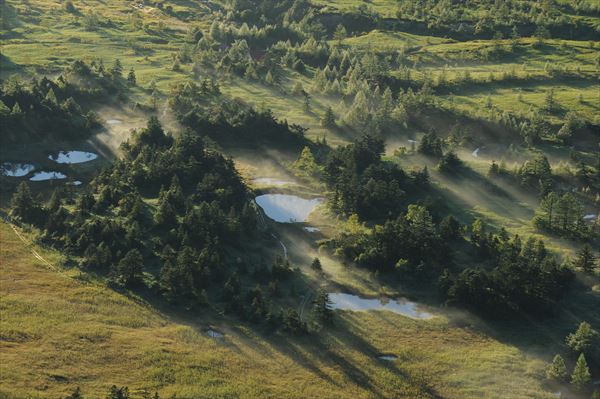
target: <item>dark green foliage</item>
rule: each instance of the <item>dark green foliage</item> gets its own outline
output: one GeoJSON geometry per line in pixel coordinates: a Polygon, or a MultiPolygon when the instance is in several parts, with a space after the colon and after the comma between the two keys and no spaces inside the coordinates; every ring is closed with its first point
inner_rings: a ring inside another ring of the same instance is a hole
{"type": "Polygon", "coordinates": [[[551,192],[542,199],[533,219],[533,223],[537,228],[559,234],[565,236],[579,238],[587,238],[590,233],[588,226],[586,226],[583,220],[583,208],[573,194],[568,192],[560,196],[553,192],[551,192]]]}
{"type": "Polygon", "coordinates": [[[11,216],[25,223],[36,225],[41,225],[44,221],[46,213],[40,203],[34,199],[26,182],[22,182],[18,187],[11,200],[11,216]]]}
{"type": "Polygon", "coordinates": [[[95,94],[75,83],[75,78],[69,79],[62,76],[53,81],[46,78],[32,79],[27,85],[15,78],[0,83],[0,104],[4,105],[3,109],[10,109],[12,112],[0,112],[0,144],[4,145],[8,144],[23,143],[42,140],[58,140],[84,138],[89,135],[94,127],[98,126],[97,117],[92,113],[85,113],[77,102],[95,94]]]}
{"type": "Polygon", "coordinates": [[[442,262],[448,262],[451,256],[445,240],[440,239],[438,230],[426,208],[416,205],[410,205],[407,215],[400,215],[396,220],[388,220],[382,225],[375,226],[372,235],[361,231],[355,232],[350,231],[342,232],[331,242],[344,256],[362,266],[374,271],[397,271],[405,274],[423,278],[432,274],[442,262]]]}
{"type": "Polygon", "coordinates": [[[143,258],[138,249],[132,249],[123,257],[112,271],[113,277],[117,282],[130,287],[140,283],[141,282],[144,264],[143,258]]]}
{"type": "Polygon", "coordinates": [[[414,182],[404,171],[395,164],[380,160],[384,150],[382,138],[365,135],[353,143],[336,149],[330,153],[324,168],[324,178],[332,193],[330,203],[334,210],[347,215],[355,213],[364,219],[394,217],[400,212],[405,189],[411,186],[414,182]]]}
{"type": "Polygon", "coordinates": [[[319,290],[316,295],[315,299],[313,301],[313,312],[317,320],[321,323],[328,324],[333,321],[333,312],[331,308],[331,302],[329,296],[327,292],[323,290],[319,290]]]}
{"type": "Polygon", "coordinates": [[[573,267],[580,269],[586,273],[593,273],[596,266],[595,264],[596,260],[591,247],[588,243],[582,247],[582,248],[578,253],[576,258],[573,263],[573,267]]]}
{"type": "Polygon", "coordinates": [[[432,131],[424,135],[419,143],[418,148],[418,152],[428,156],[439,157],[443,155],[443,143],[441,139],[437,137],[436,133],[432,131]]]}
{"type": "Polygon", "coordinates": [[[444,154],[438,164],[438,168],[442,173],[449,174],[455,174],[459,172],[464,166],[462,160],[458,157],[454,151],[449,151],[444,154]]]}
{"type": "Polygon", "coordinates": [[[511,317],[523,312],[540,316],[551,312],[554,302],[559,300],[574,277],[573,272],[566,267],[558,264],[554,257],[547,252],[542,242],[531,238],[523,244],[517,234],[511,239],[502,231],[500,235],[486,234],[483,226],[473,230],[472,242],[476,247],[481,258],[491,264],[491,268],[467,268],[454,278],[441,282],[447,287],[446,296],[450,302],[462,304],[493,318],[511,317]]]}

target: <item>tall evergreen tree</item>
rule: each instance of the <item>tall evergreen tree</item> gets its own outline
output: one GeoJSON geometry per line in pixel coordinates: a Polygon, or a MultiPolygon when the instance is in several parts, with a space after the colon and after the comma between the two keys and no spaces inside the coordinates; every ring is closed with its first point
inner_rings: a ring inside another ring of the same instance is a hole
{"type": "Polygon", "coordinates": [[[573,263],[575,267],[580,269],[586,273],[593,273],[595,266],[595,262],[596,260],[591,247],[589,244],[585,244],[582,249],[578,252],[577,257],[573,263]]]}
{"type": "Polygon", "coordinates": [[[591,376],[590,371],[583,353],[581,353],[576,363],[575,367],[571,376],[571,383],[575,388],[579,390],[583,390],[591,381],[591,376]]]}
{"type": "Polygon", "coordinates": [[[567,376],[567,371],[565,362],[563,358],[558,354],[556,354],[551,363],[547,366],[546,371],[546,377],[549,379],[559,381],[564,381],[567,376]]]}

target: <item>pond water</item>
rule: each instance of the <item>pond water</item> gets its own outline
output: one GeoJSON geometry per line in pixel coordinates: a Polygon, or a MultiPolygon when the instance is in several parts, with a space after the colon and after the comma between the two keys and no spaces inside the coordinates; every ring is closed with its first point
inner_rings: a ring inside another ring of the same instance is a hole
{"type": "Polygon", "coordinates": [[[261,185],[282,186],[289,184],[293,184],[289,181],[281,180],[274,178],[264,177],[266,178],[256,178],[251,180],[253,184],[261,185]]]}
{"type": "Polygon", "coordinates": [[[208,336],[212,338],[223,338],[224,336],[224,334],[214,330],[210,329],[206,331],[207,336],[208,336]]]}
{"type": "Polygon", "coordinates": [[[118,119],[109,119],[105,122],[110,125],[115,125],[122,124],[122,121],[118,119]]]}
{"type": "Polygon", "coordinates": [[[428,319],[434,316],[433,314],[419,309],[420,305],[405,298],[400,298],[396,300],[387,298],[378,299],[376,298],[362,298],[356,295],[343,293],[330,293],[329,298],[332,303],[331,309],[336,309],[357,311],[380,310],[386,310],[416,319],[428,319]]]}
{"type": "Polygon", "coordinates": [[[393,355],[382,355],[378,356],[379,359],[387,361],[393,361],[397,360],[397,356],[393,355]]]}
{"type": "Polygon", "coordinates": [[[64,179],[68,176],[60,172],[50,171],[40,171],[42,172],[37,172],[28,180],[33,181],[42,181],[51,180],[64,179]]]}
{"type": "Polygon", "coordinates": [[[61,151],[56,155],[49,155],[48,158],[53,161],[58,163],[65,164],[75,164],[87,162],[94,160],[99,156],[94,153],[82,151],[61,151]]]}
{"type": "Polygon", "coordinates": [[[78,180],[76,180],[68,183],[68,184],[75,186],[79,186],[83,184],[84,183],[78,180]]]}
{"type": "Polygon", "coordinates": [[[479,157],[480,148],[476,148],[472,153],[471,155],[474,157],[479,157]]]}
{"type": "Polygon", "coordinates": [[[4,162],[0,168],[0,173],[3,175],[13,177],[20,177],[24,176],[28,174],[35,169],[34,165],[27,163],[18,163],[4,162]]]}
{"type": "Polygon", "coordinates": [[[322,231],[319,229],[321,228],[313,227],[304,227],[303,229],[308,232],[310,233],[314,233],[322,231]]]}
{"type": "Polygon", "coordinates": [[[596,218],[596,214],[588,214],[584,216],[583,215],[583,220],[586,221],[592,221],[596,218]]]}
{"type": "Polygon", "coordinates": [[[267,194],[256,197],[256,203],[261,207],[268,217],[277,222],[284,223],[289,223],[304,222],[317,205],[324,201],[320,198],[310,199],[305,199],[294,195],[278,194],[267,194]]]}

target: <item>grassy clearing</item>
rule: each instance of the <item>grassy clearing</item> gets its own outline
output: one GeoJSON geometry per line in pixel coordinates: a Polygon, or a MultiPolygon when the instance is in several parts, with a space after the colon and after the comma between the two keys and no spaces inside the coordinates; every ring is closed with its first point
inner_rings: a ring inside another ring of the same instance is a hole
{"type": "MultiPolygon", "coordinates": [[[[151,308],[140,299],[112,291],[99,282],[81,278],[75,270],[53,271],[35,258],[6,223],[0,225],[2,241],[1,336],[0,392],[8,397],[32,396],[43,398],[56,398],[78,385],[90,397],[102,397],[111,384],[129,385],[135,393],[144,388],[160,391],[164,396],[176,393],[178,397],[275,397],[354,398],[387,397],[425,398],[437,395],[449,398],[479,397],[500,398],[551,398],[538,383],[543,363],[512,346],[503,344],[470,327],[456,327],[449,317],[441,316],[431,321],[416,321],[386,312],[363,313],[343,312],[338,314],[335,327],[325,330],[318,339],[277,336],[265,337],[232,320],[224,320],[208,311],[203,315],[185,315],[175,318],[151,308]],[[207,338],[203,332],[209,325],[226,333],[223,341],[207,338]],[[398,362],[388,363],[375,358],[380,353],[391,353],[398,356],[398,362]]],[[[59,267],[63,258],[57,252],[36,248],[39,253],[59,267]]]]}

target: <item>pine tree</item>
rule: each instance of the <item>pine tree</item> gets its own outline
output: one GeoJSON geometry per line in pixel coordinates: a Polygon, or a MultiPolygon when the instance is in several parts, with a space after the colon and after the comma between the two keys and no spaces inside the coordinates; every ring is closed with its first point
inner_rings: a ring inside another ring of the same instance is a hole
{"type": "Polygon", "coordinates": [[[341,41],[347,36],[347,32],[345,27],[341,24],[338,24],[336,28],[333,36],[334,38],[338,43],[339,44],[341,44],[341,41]]]}
{"type": "Polygon", "coordinates": [[[132,67],[129,72],[127,78],[128,84],[131,86],[135,86],[137,81],[136,79],[136,75],[133,67],[132,67]]]}
{"type": "Polygon", "coordinates": [[[558,354],[556,354],[551,363],[547,366],[546,371],[546,378],[553,380],[559,381],[563,381],[566,379],[567,375],[566,365],[564,359],[558,354]]]}
{"type": "Polygon", "coordinates": [[[120,260],[116,268],[115,273],[118,280],[126,286],[131,286],[141,281],[143,270],[143,258],[140,252],[136,249],[132,249],[120,260]]]}
{"type": "Polygon", "coordinates": [[[116,59],[115,59],[114,63],[110,71],[113,78],[121,78],[122,76],[123,67],[122,66],[121,62],[118,58],[116,59]]]}
{"type": "Polygon", "coordinates": [[[313,270],[320,271],[322,270],[322,266],[319,258],[314,258],[312,262],[311,263],[311,267],[313,270]]]}
{"type": "Polygon", "coordinates": [[[600,339],[600,334],[595,330],[591,326],[588,322],[582,321],[575,332],[570,334],[566,338],[566,342],[569,347],[575,352],[582,353],[587,353],[594,348],[595,348],[598,343],[599,337],[600,339]]]}
{"type": "Polygon", "coordinates": [[[575,267],[580,269],[587,273],[592,273],[595,267],[595,258],[590,245],[586,244],[579,252],[575,261],[573,262],[575,267]]]}
{"type": "Polygon", "coordinates": [[[328,106],[325,113],[322,118],[321,121],[321,125],[326,128],[330,129],[335,128],[336,124],[335,117],[332,108],[328,106]]]}
{"type": "Polygon", "coordinates": [[[575,388],[579,390],[583,390],[591,381],[591,376],[585,357],[583,353],[581,353],[576,363],[575,367],[571,376],[571,384],[575,386],[575,388]]]}
{"type": "Polygon", "coordinates": [[[313,303],[313,311],[317,320],[323,323],[331,323],[333,316],[333,312],[331,308],[331,302],[328,293],[324,290],[320,290],[317,295],[313,303]]]}

